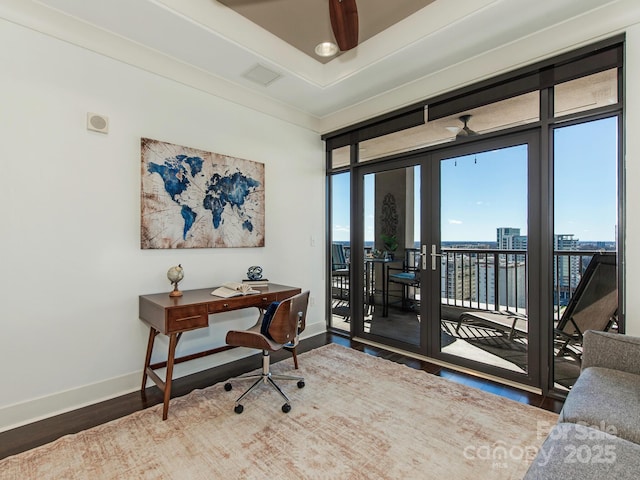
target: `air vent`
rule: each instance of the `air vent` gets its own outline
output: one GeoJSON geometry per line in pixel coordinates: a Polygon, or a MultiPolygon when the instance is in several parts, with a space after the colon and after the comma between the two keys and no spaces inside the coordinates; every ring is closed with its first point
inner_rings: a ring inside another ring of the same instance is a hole
{"type": "Polygon", "coordinates": [[[257,64],[242,76],[253,82],[259,84],[263,86],[267,86],[269,85],[282,76],[282,75],[267,68],[259,64],[257,64]]]}

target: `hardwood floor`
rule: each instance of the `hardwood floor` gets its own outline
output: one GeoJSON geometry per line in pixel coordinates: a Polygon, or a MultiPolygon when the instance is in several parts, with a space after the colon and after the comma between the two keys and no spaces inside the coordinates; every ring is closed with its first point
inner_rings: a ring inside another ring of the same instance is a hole
{"type": "MultiPolygon", "coordinates": [[[[135,392],[1,433],[0,434],[0,459],[25,451],[50,442],[64,435],[78,432],[113,420],[163,402],[162,395],[157,387],[147,387],[144,397],[140,392],[135,392]]],[[[558,413],[562,406],[562,402],[556,399],[545,397],[455,371],[378,348],[369,346],[332,333],[328,333],[303,340],[298,347],[299,352],[304,352],[328,343],[336,343],[371,355],[380,357],[437,375],[452,381],[484,390],[508,398],[558,413]]],[[[172,398],[182,396],[195,389],[201,389],[256,368],[260,364],[259,355],[247,358],[174,380],[172,390],[172,398]]],[[[289,357],[289,352],[281,351],[272,356],[274,362],[289,357]]]]}

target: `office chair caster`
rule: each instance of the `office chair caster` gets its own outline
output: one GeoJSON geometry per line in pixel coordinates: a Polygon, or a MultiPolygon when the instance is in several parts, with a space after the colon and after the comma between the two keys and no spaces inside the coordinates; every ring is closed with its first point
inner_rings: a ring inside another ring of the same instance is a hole
{"type": "Polygon", "coordinates": [[[241,414],[243,411],[243,405],[239,405],[241,404],[234,406],[234,412],[238,414],[241,414]]]}
{"type": "Polygon", "coordinates": [[[306,385],[305,384],[304,380],[299,380],[297,383],[298,388],[302,388],[306,385]]]}
{"type": "Polygon", "coordinates": [[[287,403],[286,403],[282,406],[282,410],[284,413],[288,413],[291,409],[291,405],[287,403]]]}
{"type": "Polygon", "coordinates": [[[225,391],[231,391],[232,389],[232,384],[230,383],[225,383],[224,387],[225,391]]]}

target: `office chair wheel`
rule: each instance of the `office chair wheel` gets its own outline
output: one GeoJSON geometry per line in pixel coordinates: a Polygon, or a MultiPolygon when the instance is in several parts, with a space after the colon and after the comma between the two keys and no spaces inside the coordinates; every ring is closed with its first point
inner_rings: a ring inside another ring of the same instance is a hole
{"type": "Polygon", "coordinates": [[[225,391],[231,391],[232,389],[232,384],[230,383],[225,383],[224,387],[225,391]]]}
{"type": "Polygon", "coordinates": [[[286,403],[282,406],[282,410],[284,413],[288,413],[291,409],[291,405],[287,403],[286,403]]]}
{"type": "Polygon", "coordinates": [[[298,388],[302,388],[306,385],[305,384],[304,380],[299,380],[297,383],[298,388]]]}
{"type": "Polygon", "coordinates": [[[241,414],[243,411],[243,405],[239,405],[241,404],[234,406],[234,412],[238,414],[241,414]]]}

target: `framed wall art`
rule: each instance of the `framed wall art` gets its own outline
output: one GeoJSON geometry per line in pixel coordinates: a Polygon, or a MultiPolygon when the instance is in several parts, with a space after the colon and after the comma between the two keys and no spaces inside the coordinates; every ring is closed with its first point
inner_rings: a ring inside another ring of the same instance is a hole
{"type": "Polygon", "coordinates": [[[240,247],[264,247],[265,219],[264,164],[142,137],[141,145],[141,249],[150,249],[240,247]]]}

